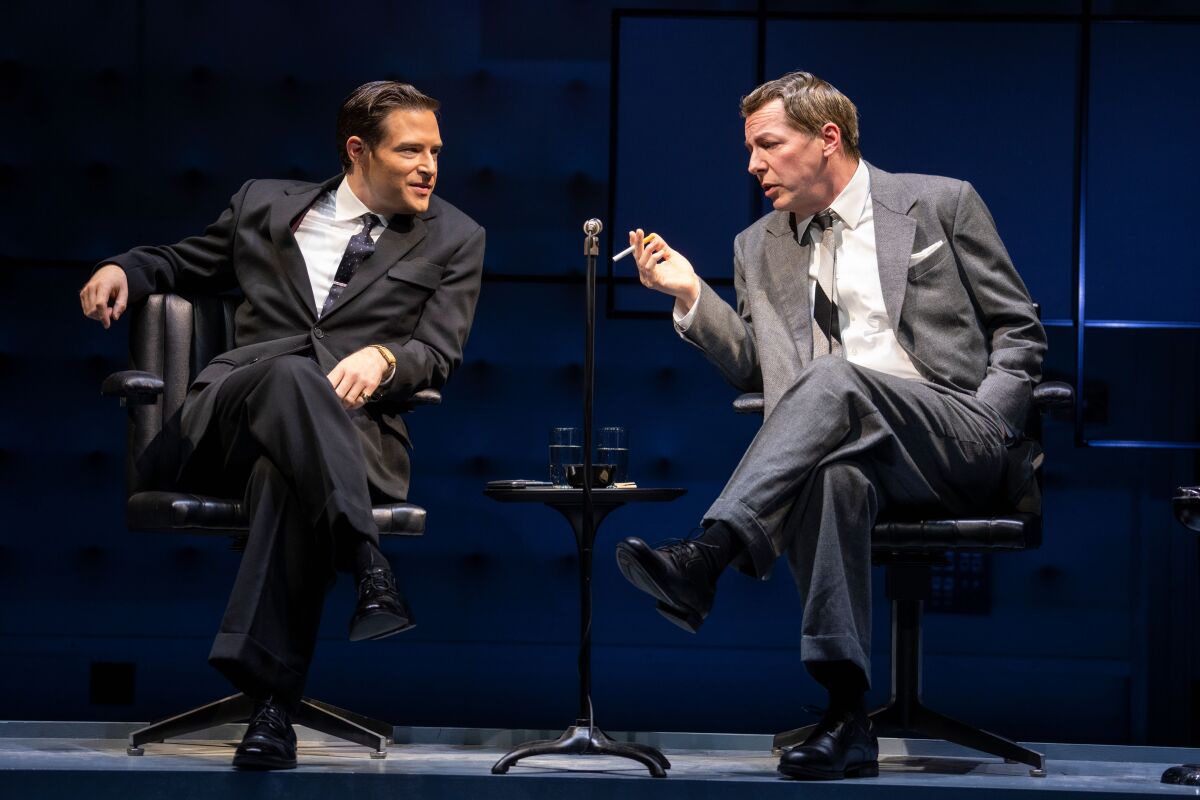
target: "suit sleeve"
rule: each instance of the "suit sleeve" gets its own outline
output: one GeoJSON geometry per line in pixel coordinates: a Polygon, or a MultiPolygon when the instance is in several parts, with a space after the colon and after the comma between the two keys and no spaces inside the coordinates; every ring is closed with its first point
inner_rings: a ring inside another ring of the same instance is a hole
{"type": "Polygon", "coordinates": [[[417,326],[408,340],[382,343],[396,356],[396,372],[386,388],[385,397],[406,398],[425,388],[442,388],[451,373],[462,361],[464,349],[472,323],[481,283],[485,245],[485,230],[477,225],[447,263],[441,282],[427,302],[417,326]]]}
{"type": "Polygon", "coordinates": [[[701,292],[696,304],[696,314],[690,326],[682,334],[685,339],[701,349],[705,355],[721,372],[728,382],[741,391],[748,392],[762,391],[762,376],[757,354],[751,317],[746,297],[741,235],[734,242],[734,281],[738,307],[736,311],[701,280],[701,292]]]}
{"type": "Polygon", "coordinates": [[[208,292],[219,292],[237,286],[233,266],[234,233],[245,197],[253,181],[247,181],[231,199],[228,207],[201,235],[190,237],[172,245],[138,247],[100,262],[96,268],[113,262],[123,269],[129,282],[130,302],[136,302],[150,294],[200,288],[208,292]]]}
{"type": "Polygon", "coordinates": [[[990,351],[986,373],[977,391],[977,397],[998,411],[1015,430],[1022,430],[1030,406],[1033,388],[1041,378],[1042,358],[1046,348],[1045,334],[1027,290],[1013,265],[996,229],[993,218],[975,189],[964,181],[960,190],[953,228],[953,242],[968,289],[980,314],[990,351]]]}

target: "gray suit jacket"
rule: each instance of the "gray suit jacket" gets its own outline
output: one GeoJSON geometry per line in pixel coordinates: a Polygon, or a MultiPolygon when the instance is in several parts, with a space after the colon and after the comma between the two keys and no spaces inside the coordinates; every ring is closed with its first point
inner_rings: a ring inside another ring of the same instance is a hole
{"type": "MultiPolygon", "coordinates": [[[[1003,246],[990,213],[970,183],[937,176],[886,173],[868,164],[881,288],[893,330],[918,371],[931,382],[971,394],[997,411],[1016,431],[1023,428],[1045,348],[1045,334],[1026,289],[1003,246]],[[910,268],[910,256],[940,241],[947,244],[910,268]]],[[[797,243],[787,212],[771,212],[737,236],[735,243],[736,312],[703,282],[694,320],[683,335],[706,354],[738,390],[763,392],[766,416],[811,359],[812,346],[807,269],[810,245],[797,243]]]]}

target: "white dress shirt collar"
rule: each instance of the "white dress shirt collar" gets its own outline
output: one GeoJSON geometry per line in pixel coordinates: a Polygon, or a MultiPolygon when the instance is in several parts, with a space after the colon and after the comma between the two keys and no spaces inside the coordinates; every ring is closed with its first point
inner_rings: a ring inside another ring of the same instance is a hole
{"type": "MultiPolygon", "coordinates": [[[[335,198],[334,221],[345,221],[359,218],[364,214],[373,213],[357,196],[350,187],[347,179],[343,178],[336,191],[335,198]]],[[[375,214],[382,222],[386,228],[391,219],[390,215],[375,214]]]]}

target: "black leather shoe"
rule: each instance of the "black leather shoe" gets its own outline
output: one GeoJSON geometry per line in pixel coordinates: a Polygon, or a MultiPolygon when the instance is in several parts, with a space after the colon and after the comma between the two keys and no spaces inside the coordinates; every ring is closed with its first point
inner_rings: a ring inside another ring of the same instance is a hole
{"type": "Polygon", "coordinates": [[[390,569],[386,567],[374,567],[359,573],[357,585],[358,599],[355,612],[350,622],[349,639],[355,641],[380,639],[412,628],[416,625],[411,611],[397,590],[394,577],[390,569]]]}
{"type": "Polygon", "coordinates": [[[690,632],[695,633],[711,609],[715,592],[715,578],[701,550],[705,545],[694,540],[685,541],[654,549],[638,538],[629,537],[617,545],[616,558],[620,571],[634,586],[659,600],[657,610],[670,621],[690,632]]]}
{"type": "Polygon", "coordinates": [[[296,736],[288,714],[278,705],[269,700],[257,706],[244,736],[235,753],[232,764],[235,768],[255,770],[273,770],[292,769],[296,767],[296,736]]]}
{"type": "Polygon", "coordinates": [[[837,712],[829,711],[822,719],[804,742],[783,754],[778,767],[779,772],[790,778],[814,780],[836,780],[846,778],[878,776],[878,741],[869,718],[864,713],[851,711],[837,712]]]}

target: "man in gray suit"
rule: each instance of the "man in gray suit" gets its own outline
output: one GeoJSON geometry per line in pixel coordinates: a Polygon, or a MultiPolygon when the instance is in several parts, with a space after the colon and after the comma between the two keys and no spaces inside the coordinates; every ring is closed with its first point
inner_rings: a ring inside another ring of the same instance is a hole
{"type": "Polygon", "coordinates": [[[1018,440],[1040,370],[1046,335],[982,200],[968,183],[943,177],[882,172],[860,158],[856,106],[834,87],[809,73],[795,72],[761,86],[741,101],[750,169],[776,209],[737,236],[735,247],[736,312],[697,276],[688,260],[659,237],[646,244],[641,229],[630,234],[643,284],[675,297],[675,326],[683,338],[700,348],[736,388],[764,393],[764,423],[694,539],[654,549],[635,537],[618,544],[617,561],[627,580],[657,599],[660,613],[693,633],[711,609],[717,577],[728,564],[764,579],[778,556],[786,554],[803,599],[802,658],[808,671],[830,692],[829,711],[806,742],[783,755],[778,769],[788,777],[824,779],[876,775],[878,746],[863,702],[870,675],[870,534],[878,513],[894,505],[935,508],[950,513],[977,512],[1000,498],[1012,478],[1007,449],[1018,440]]]}

